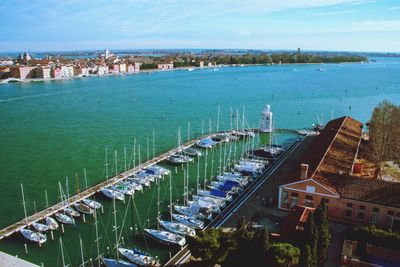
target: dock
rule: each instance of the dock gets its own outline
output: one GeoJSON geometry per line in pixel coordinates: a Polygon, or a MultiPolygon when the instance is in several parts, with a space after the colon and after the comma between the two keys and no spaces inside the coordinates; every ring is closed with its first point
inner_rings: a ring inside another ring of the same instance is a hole
{"type": "MultiPolygon", "coordinates": [[[[36,222],[54,214],[72,205],[77,202],[79,202],[86,198],[88,198],[100,191],[102,188],[111,186],[125,179],[141,170],[165,160],[172,155],[182,149],[185,149],[194,145],[198,141],[204,138],[208,137],[212,137],[223,132],[216,132],[218,133],[209,134],[199,137],[192,139],[181,146],[170,150],[137,166],[110,178],[83,191],[79,193],[74,195],[63,201],[49,207],[17,222],[0,230],[0,240],[8,237],[26,227],[36,222]]],[[[230,131],[222,131],[228,133],[230,131]]]]}

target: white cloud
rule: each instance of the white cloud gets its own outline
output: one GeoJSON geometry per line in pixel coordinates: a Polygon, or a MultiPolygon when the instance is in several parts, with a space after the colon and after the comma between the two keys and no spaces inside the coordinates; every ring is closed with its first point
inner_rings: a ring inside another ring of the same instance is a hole
{"type": "Polygon", "coordinates": [[[351,31],[368,32],[376,31],[379,32],[396,32],[400,31],[400,20],[387,20],[373,21],[367,20],[369,21],[364,21],[353,23],[349,30],[351,31]]]}
{"type": "Polygon", "coordinates": [[[323,12],[312,14],[315,16],[323,16],[336,15],[345,14],[352,13],[355,11],[353,10],[342,10],[344,11],[339,11],[327,12],[323,12]]]}
{"type": "Polygon", "coordinates": [[[389,8],[389,10],[395,10],[400,9],[400,6],[396,6],[389,8]]]}

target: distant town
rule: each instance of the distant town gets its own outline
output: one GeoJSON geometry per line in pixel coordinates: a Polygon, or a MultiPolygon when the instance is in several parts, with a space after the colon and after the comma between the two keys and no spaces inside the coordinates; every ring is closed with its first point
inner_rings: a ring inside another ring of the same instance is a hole
{"type": "Polygon", "coordinates": [[[106,48],[102,54],[87,54],[80,56],[77,54],[67,55],[47,54],[43,57],[36,57],[28,52],[23,53],[16,57],[1,57],[0,62],[0,79],[2,83],[9,82],[40,80],[62,79],[76,77],[99,76],[114,74],[124,74],[137,73],[144,70],[170,70],[176,68],[186,68],[190,70],[196,68],[232,66],[257,65],[288,64],[363,62],[368,61],[368,58],[362,55],[354,55],[346,53],[338,54],[302,53],[299,48],[296,52],[261,53],[258,51],[207,51],[200,53],[196,53],[184,51],[169,51],[166,53],[156,55],[143,53],[139,54],[120,53],[116,55],[106,48]]]}

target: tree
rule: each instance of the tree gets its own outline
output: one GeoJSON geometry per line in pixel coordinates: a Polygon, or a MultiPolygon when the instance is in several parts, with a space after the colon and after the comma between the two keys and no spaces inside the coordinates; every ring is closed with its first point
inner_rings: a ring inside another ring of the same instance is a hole
{"type": "Polygon", "coordinates": [[[276,243],[271,246],[270,250],[270,254],[273,260],[274,267],[275,266],[290,266],[294,265],[298,263],[300,254],[300,250],[292,245],[288,243],[276,243]]]}
{"type": "Polygon", "coordinates": [[[400,135],[400,107],[393,104],[386,100],[383,100],[374,110],[369,125],[369,132],[373,158],[378,168],[378,174],[380,173],[382,160],[393,160],[400,161],[400,143],[398,139],[400,135]]]}
{"type": "Polygon", "coordinates": [[[299,263],[299,266],[304,267],[313,267],[313,257],[310,246],[308,245],[306,245],[301,251],[299,263]]]}
{"type": "Polygon", "coordinates": [[[307,256],[307,247],[308,245],[310,249],[311,261],[311,265],[309,266],[317,266],[318,250],[317,252],[318,236],[318,230],[315,224],[314,215],[313,213],[310,213],[309,217],[304,229],[303,234],[303,241],[301,245],[301,247],[302,255],[307,256]]]}
{"type": "MultiPolygon", "coordinates": [[[[216,263],[220,263],[224,261],[230,248],[224,247],[229,243],[224,240],[220,240],[226,238],[222,231],[218,229],[209,229],[197,233],[197,237],[192,238],[188,237],[188,245],[189,249],[194,257],[199,258],[203,261],[204,265],[212,266],[216,263]]],[[[228,240],[233,238],[231,236],[228,240]]]]}
{"type": "Polygon", "coordinates": [[[317,264],[318,266],[322,266],[327,259],[329,246],[330,245],[331,237],[329,226],[329,222],[327,216],[327,209],[326,204],[323,200],[320,205],[315,212],[315,223],[318,234],[317,249],[317,264]]]}

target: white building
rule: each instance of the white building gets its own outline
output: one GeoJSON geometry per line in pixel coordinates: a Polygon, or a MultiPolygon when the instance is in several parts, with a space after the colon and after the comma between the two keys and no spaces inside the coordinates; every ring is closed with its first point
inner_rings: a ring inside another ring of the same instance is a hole
{"type": "Polygon", "coordinates": [[[107,66],[98,66],[98,70],[97,73],[99,76],[104,75],[109,73],[109,67],[107,66]]]}

